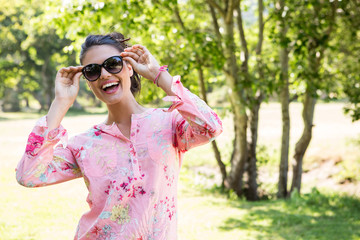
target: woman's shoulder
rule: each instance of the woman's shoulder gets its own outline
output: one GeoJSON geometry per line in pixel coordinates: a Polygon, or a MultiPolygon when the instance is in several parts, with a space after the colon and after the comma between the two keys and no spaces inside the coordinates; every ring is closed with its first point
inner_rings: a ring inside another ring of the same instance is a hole
{"type": "Polygon", "coordinates": [[[99,136],[101,132],[103,127],[101,127],[106,125],[104,123],[100,123],[91,126],[91,125],[86,129],[80,132],[71,135],[69,140],[73,143],[76,143],[81,142],[93,137],[94,136],[99,136]]]}

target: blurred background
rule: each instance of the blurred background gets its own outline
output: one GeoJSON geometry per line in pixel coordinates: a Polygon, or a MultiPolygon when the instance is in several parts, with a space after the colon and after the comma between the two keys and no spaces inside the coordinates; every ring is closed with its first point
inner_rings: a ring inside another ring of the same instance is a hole
{"type": "MultiPolygon", "coordinates": [[[[181,75],[183,84],[207,102],[223,119],[224,133],[210,144],[194,149],[187,154],[181,171],[179,193],[179,240],[204,239],[287,239],[316,240],[360,239],[360,2],[356,0],[222,0],[117,0],[17,0],[0,2],[0,239],[73,239],[79,217],[89,209],[86,203],[87,191],[82,179],[44,188],[28,189],[16,184],[15,169],[25,149],[27,137],[38,118],[45,115],[54,97],[54,81],[57,70],[61,67],[80,64],[78,58],[81,45],[87,35],[120,32],[131,39],[129,44],[144,44],[162,65],[168,65],[171,75],[181,75]]],[[[106,116],[106,107],[96,99],[82,78],[78,97],[62,123],[71,136],[77,134],[104,120],[106,116]]],[[[142,78],[142,90],[137,99],[142,105],[154,107],[168,107],[161,99],[165,94],[150,81],[142,78]]]]}

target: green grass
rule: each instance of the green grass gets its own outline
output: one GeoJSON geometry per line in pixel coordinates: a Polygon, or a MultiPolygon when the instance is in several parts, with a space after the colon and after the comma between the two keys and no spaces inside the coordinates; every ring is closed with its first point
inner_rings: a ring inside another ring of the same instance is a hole
{"type": "MultiPolygon", "coordinates": [[[[196,240],[200,239],[215,240],[225,239],[246,240],[288,240],[360,240],[360,199],[335,193],[320,192],[315,189],[301,196],[294,194],[290,200],[274,200],[254,202],[248,202],[236,198],[234,193],[222,193],[214,184],[218,183],[216,171],[216,163],[214,159],[210,144],[194,149],[187,154],[182,167],[179,188],[179,240],[196,240]]],[[[86,199],[87,191],[85,185],[81,179],[43,188],[31,189],[25,188],[17,184],[14,170],[25,148],[27,134],[30,132],[37,116],[31,116],[20,114],[1,114],[0,118],[4,118],[0,123],[0,145],[2,150],[0,154],[0,240],[34,239],[39,240],[60,240],[73,238],[78,221],[83,213],[88,210],[86,199]]],[[[104,115],[75,115],[66,118],[63,123],[68,130],[70,134],[87,129],[93,123],[99,122],[104,119],[104,115]]],[[[225,150],[230,149],[232,136],[230,120],[225,118],[225,131],[218,141],[224,159],[229,159],[230,153],[225,150]]]]}

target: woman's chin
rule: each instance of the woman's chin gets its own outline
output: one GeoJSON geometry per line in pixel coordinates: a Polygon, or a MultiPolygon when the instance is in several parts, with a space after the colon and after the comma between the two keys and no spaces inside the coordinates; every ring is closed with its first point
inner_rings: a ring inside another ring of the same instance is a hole
{"type": "Polygon", "coordinates": [[[116,104],[120,102],[124,99],[124,95],[122,90],[119,90],[111,94],[105,93],[103,93],[97,96],[98,99],[103,102],[107,105],[111,105],[116,104]]]}

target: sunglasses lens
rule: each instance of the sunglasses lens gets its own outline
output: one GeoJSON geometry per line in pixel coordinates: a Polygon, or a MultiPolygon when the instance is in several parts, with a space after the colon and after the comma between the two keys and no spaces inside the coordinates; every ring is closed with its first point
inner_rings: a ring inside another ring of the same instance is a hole
{"type": "Polygon", "coordinates": [[[101,66],[96,64],[89,64],[83,68],[83,73],[86,79],[90,81],[94,81],[98,79],[100,77],[101,73],[101,66]]]}
{"type": "Polygon", "coordinates": [[[121,57],[119,56],[115,56],[107,59],[103,64],[104,68],[110,73],[114,73],[112,74],[118,73],[122,70],[123,66],[123,62],[121,57]]]}

